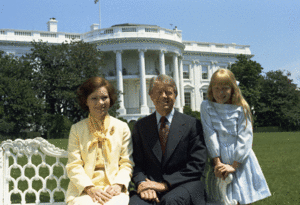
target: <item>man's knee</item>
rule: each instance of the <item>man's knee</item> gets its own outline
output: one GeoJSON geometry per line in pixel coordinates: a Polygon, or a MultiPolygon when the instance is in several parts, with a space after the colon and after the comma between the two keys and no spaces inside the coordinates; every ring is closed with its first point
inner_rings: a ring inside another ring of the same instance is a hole
{"type": "Polygon", "coordinates": [[[144,200],[140,198],[141,197],[137,194],[134,195],[130,197],[129,205],[150,205],[153,203],[144,200]]]}
{"type": "Polygon", "coordinates": [[[179,187],[173,190],[172,190],[166,194],[161,198],[161,205],[189,205],[191,201],[190,195],[188,191],[184,188],[183,187],[179,187]]]}

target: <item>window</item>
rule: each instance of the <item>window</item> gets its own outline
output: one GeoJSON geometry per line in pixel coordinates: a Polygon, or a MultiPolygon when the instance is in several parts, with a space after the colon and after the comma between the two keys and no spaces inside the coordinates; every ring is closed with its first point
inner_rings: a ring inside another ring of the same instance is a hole
{"type": "Polygon", "coordinates": [[[185,102],[185,106],[187,106],[191,107],[191,93],[189,92],[185,92],[184,95],[185,102]]]}
{"type": "Polygon", "coordinates": [[[207,92],[203,92],[203,100],[207,100],[207,92]]]}
{"type": "Polygon", "coordinates": [[[189,79],[189,65],[183,65],[183,78],[185,79],[189,79]]]}
{"type": "Polygon", "coordinates": [[[202,79],[208,79],[208,66],[202,66],[202,79]]]}
{"type": "Polygon", "coordinates": [[[169,64],[167,64],[166,63],[165,68],[166,75],[173,77],[173,73],[171,69],[169,64]]]}

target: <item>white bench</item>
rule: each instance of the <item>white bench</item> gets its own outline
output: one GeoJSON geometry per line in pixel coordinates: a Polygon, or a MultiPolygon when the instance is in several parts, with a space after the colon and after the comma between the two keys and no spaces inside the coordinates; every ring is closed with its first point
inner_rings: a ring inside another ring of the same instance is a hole
{"type": "Polygon", "coordinates": [[[13,140],[8,140],[1,143],[0,152],[0,204],[7,205],[14,204],[50,204],[65,205],[65,202],[55,202],[54,198],[55,192],[62,192],[65,197],[66,191],[65,189],[61,187],[61,181],[64,179],[68,179],[65,166],[60,159],[69,157],[67,151],[58,148],[51,144],[46,140],[38,136],[37,138],[24,140],[20,139],[13,140]],[[56,180],[57,187],[51,190],[47,187],[47,180],[56,180]],[[35,194],[35,202],[31,203],[26,203],[25,197],[30,195],[35,194]],[[48,202],[41,202],[40,197],[43,192],[50,196],[48,202]],[[54,174],[55,167],[61,167],[63,174],[59,177],[54,174]],[[47,155],[55,158],[56,162],[51,165],[46,162],[47,155]],[[23,183],[27,181],[27,189],[22,191],[19,186],[23,183]],[[40,174],[41,170],[50,172],[44,179],[40,174]],[[34,189],[33,184],[38,182],[41,184],[39,190],[34,189]],[[41,159],[39,164],[35,164],[32,161],[33,158],[37,159],[41,159]],[[21,173],[15,178],[11,177],[12,173],[17,173],[17,172],[21,173]],[[28,172],[32,172],[32,168],[35,173],[30,173],[31,178],[28,177],[28,172]],[[20,198],[17,203],[15,203],[16,198],[20,198]],[[26,169],[30,169],[27,172],[26,169]]]}
{"type": "MultiPolygon", "coordinates": [[[[65,199],[61,202],[56,202],[55,195],[56,192],[62,192],[65,197],[66,189],[61,187],[61,181],[68,179],[65,166],[60,160],[68,157],[68,152],[57,147],[40,137],[24,140],[20,139],[13,140],[8,140],[1,143],[0,150],[0,205],[21,204],[23,205],[28,204],[32,204],[49,205],[47,204],[65,205],[65,199]],[[56,188],[51,189],[47,188],[47,180],[55,180],[57,185],[56,188]],[[54,175],[54,169],[60,166],[64,173],[60,176],[54,175]],[[55,162],[51,165],[46,162],[46,156],[55,157],[55,162]],[[22,181],[28,183],[28,188],[22,191],[19,187],[19,185],[22,181]],[[50,173],[44,177],[40,175],[40,169],[47,169],[50,173]],[[35,202],[27,202],[26,197],[31,194],[35,196],[35,202]],[[42,184],[38,190],[34,189],[33,184],[39,180],[42,184]],[[41,198],[43,197],[43,193],[47,193],[49,196],[47,202],[41,202],[41,198]],[[41,157],[40,163],[36,164],[32,160],[36,155],[41,157]],[[33,169],[35,173],[30,177],[27,176],[26,169],[33,169]],[[19,170],[20,174],[14,178],[14,172],[17,172],[19,170]],[[16,202],[16,195],[20,195],[20,199],[16,202]],[[27,158],[27,162],[20,163],[20,159],[26,161],[27,158]]],[[[236,205],[237,203],[235,200],[229,201],[226,195],[226,187],[232,180],[232,175],[230,174],[225,181],[221,179],[217,181],[223,203],[208,203],[208,205],[218,205],[222,204],[229,205],[236,205]]]]}

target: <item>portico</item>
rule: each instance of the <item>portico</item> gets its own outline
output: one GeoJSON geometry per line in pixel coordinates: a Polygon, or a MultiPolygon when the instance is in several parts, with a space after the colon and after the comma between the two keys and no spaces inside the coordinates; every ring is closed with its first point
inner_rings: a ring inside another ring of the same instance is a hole
{"type": "Polygon", "coordinates": [[[181,58],[180,53],[161,49],[157,50],[151,49],[119,49],[112,52],[110,51],[105,52],[110,56],[108,59],[109,63],[102,70],[105,75],[106,79],[115,83],[117,89],[122,93],[119,95],[120,107],[119,112],[121,116],[126,116],[126,119],[132,118],[133,119],[147,115],[154,111],[154,106],[148,95],[149,82],[152,77],[161,73],[170,75],[173,77],[178,88],[178,96],[174,107],[181,112],[183,111],[182,100],[184,98],[182,90],[180,89],[181,85],[180,79],[183,79],[182,72],[180,72],[181,58]],[[111,63],[113,59],[116,63],[111,63]],[[114,64],[116,65],[114,69],[114,64]]]}

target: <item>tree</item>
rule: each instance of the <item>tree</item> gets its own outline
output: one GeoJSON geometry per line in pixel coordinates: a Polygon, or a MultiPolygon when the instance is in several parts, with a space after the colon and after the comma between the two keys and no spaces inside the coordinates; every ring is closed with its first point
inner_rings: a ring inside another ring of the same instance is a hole
{"type": "Polygon", "coordinates": [[[76,90],[84,81],[93,76],[102,76],[99,69],[103,62],[102,53],[97,48],[95,44],[86,43],[81,41],[76,41],[76,42],[57,44],[50,44],[43,42],[32,42],[32,52],[26,55],[25,60],[29,62],[33,69],[33,74],[34,88],[37,92],[37,98],[43,100],[44,106],[43,111],[43,115],[39,116],[38,121],[43,130],[47,131],[52,130],[52,132],[56,133],[56,131],[52,129],[60,126],[52,126],[65,120],[57,116],[63,116],[68,118],[73,123],[78,121],[87,116],[86,113],[81,110],[76,100],[76,90]]]}
{"type": "Polygon", "coordinates": [[[27,62],[24,62],[22,58],[17,58],[11,55],[4,55],[4,51],[0,51],[0,119],[0,134],[5,135],[11,135],[13,134],[18,136],[21,130],[28,128],[34,124],[36,114],[39,114],[42,106],[41,101],[36,98],[36,93],[33,89],[32,72],[33,72],[31,68],[27,62]]]}
{"type": "Polygon", "coordinates": [[[187,115],[191,116],[199,120],[201,120],[200,112],[196,111],[191,111],[193,110],[189,107],[191,106],[184,106],[183,113],[187,115]]]}
{"type": "Polygon", "coordinates": [[[237,81],[239,81],[239,88],[240,88],[245,99],[248,103],[252,111],[252,115],[254,116],[254,123],[256,118],[255,115],[255,111],[260,99],[261,92],[260,89],[260,82],[262,78],[261,74],[263,69],[260,64],[255,61],[250,60],[247,56],[243,55],[238,55],[237,57],[238,61],[230,66],[229,69],[233,72],[235,76],[237,81]]]}
{"type": "Polygon", "coordinates": [[[289,77],[292,76],[288,71],[286,74],[282,71],[279,70],[275,71],[268,71],[261,82],[261,90],[262,94],[256,110],[257,120],[259,126],[277,126],[284,130],[299,130],[300,124],[300,96],[299,91],[296,90],[297,86],[292,81],[289,77]]]}

